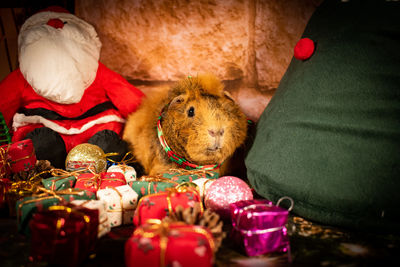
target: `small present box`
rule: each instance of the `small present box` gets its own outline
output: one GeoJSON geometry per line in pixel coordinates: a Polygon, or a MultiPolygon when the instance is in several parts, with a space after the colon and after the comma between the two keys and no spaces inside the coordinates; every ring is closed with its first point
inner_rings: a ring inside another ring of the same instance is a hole
{"type": "Polygon", "coordinates": [[[37,160],[32,140],[30,139],[26,139],[13,143],[1,146],[0,149],[0,175],[6,175],[10,173],[16,173],[22,171],[28,171],[34,168],[37,160]]]}
{"type": "Polygon", "coordinates": [[[203,201],[205,197],[208,190],[208,189],[215,180],[215,179],[204,178],[200,178],[195,180],[192,182],[198,186],[198,188],[199,192],[202,199],[203,201]]]}
{"type": "Polygon", "coordinates": [[[97,238],[98,223],[98,210],[85,208],[80,206],[66,206],[56,205],[50,207],[46,210],[42,210],[34,214],[29,224],[31,235],[30,258],[33,262],[44,262],[51,265],[62,266],[79,266],[94,250],[97,238]]]}
{"type": "Polygon", "coordinates": [[[18,231],[23,234],[30,235],[29,227],[29,222],[34,214],[39,210],[42,210],[54,205],[61,203],[68,202],[72,201],[76,199],[96,199],[96,195],[89,191],[82,190],[69,188],[69,189],[57,191],[53,191],[47,190],[43,188],[43,193],[39,194],[35,194],[18,200],[15,207],[17,219],[18,231]]]}
{"type": "Polygon", "coordinates": [[[160,176],[143,176],[138,179],[139,180],[129,182],[128,185],[130,185],[133,190],[138,194],[138,198],[139,200],[144,196],[150,194],[161,192],[165,192],[167,188],[171,188],[176,186],[179,184],[178,183],[166,178],[164,178],[160,176]]]}
{"type": "Polygon", "coordinates": [[[41,180],[42,185],[47,189],[55,191],[60,190],[71,188],[73,188],[75,184],[76,180],[76,178],[77,177],[73,176],[64,177],[66,176],[61,176],[59,177],[52,177],[44,179],[41,180]]]}
{"type": "Polygon", "coordinates": [[[162,177],[170,179],[180,184],[180,183],[187,182],[192,182],[198,179],[203,178],[212,179],[216,179],[219,177],[219,173],[217,172],[202,170],[188,170],[181,168],[179,169],[170,169],[169,171],[162,174],[162,177]]]}
{"type": "Polygon", "coordinates": [[[86,169],[85,169],[74,171],[69,172],[62,169],[52,169],[50,173],[54,176],[41,180],[42,185],[47,189],[55,191],[60,190],[71,188],[74,188],[76,181],[78,176],[87,171],[86,169]]]}
{"type": "Polygon", "coordinates": [[[131,224],[133,220],[134,211],[137,205],[138,197],[137,193],[128,185],[123,185],[116,187],[110,187],[103,189],[97,190],[97,199],[106,201],[108,218],[110,223],[110,226],[113,227],[119,226],[125,224],[131,224]]]}
{"type": "Polygon", "coordinates": [[[8,189],[6,193],[6,198],[8,205],[9,210],[9,214],[12,218],[16,216],[16,205],[17,201],[25,197],[30,196],[37,192],[39,187],[40,182],[40,178],[38,175],[37,177],[28,179],[28,180],[17,181],[13,181],[8,189]]]}
{"type": "Polygon", "coordinates": [[[123,185],[126,185],[126,181],[124,176],[122,173],[114,172],[103,172],[98,174],[94,173],[83,173],[78,176],[74,188],[77,188],[87,190],[96,193],[99,189],[103,189],[109,187],[115,187],[123,185]]]}
{"type": "Polygon", "coordinates": [[[168,188],[166,192],[162,192],[148,195],[144,196],[139,200],[134,216],[133,223],[137,226],[141,225],[149,219],[162,219],[170,214],[175,211],[176,206],[182,206],[183,208],[192,207],[197,203],[199,203],[203,213],[203,206],[201,198],[199,192],[193,187],[177,185],[179,186],[172,188],[168,188]]]}
{"type": "Polygon", "coordinates": [[[214,256],[214,243],[212,235],[206,228],[196,225],[187,225],[183,223],[174,223],[168,224],[159,220],[149,220],[147,223],[140,226],[136,229],[131,237],[125,242],[125,263],[127,267],[142,266],[150,266],[154,267],[161,266],[172,266],[209,267],[213,266],[214,256]]]}
{"type": "Polygon", "coordinates": [[[253,200],[244,200],[233,203],[230,204],[232,227],[231,238],[243,247],[248,256],[254,256],[272,252],[289,252],[290,249],[286,226],[289,211],[285,209],[275,205],[270,200],[256,199],[253,200]]]}
{"type": "Polygon", "coordinates": [[[122,173],[124,176],[127,183],[134,181],[137,179],[136,174],[137,176],[136,170],[131,166],[129,166],[125,164],[116,164],[111,166],[107,169],[107,173],[110,172],[115,172],[122,173]]]}
{"type": "Polygon", "coordinates": [[[82,206],[89,209],[93,209],[98,210],[98,219],[99,223],[98,230],[98,238],[99,238],[105,235],[110,232],[111,228],[110,222],[108,218],[107,209],[107,203],[103,200],[74,200],[70,203],[77,206],[82,206]]]}

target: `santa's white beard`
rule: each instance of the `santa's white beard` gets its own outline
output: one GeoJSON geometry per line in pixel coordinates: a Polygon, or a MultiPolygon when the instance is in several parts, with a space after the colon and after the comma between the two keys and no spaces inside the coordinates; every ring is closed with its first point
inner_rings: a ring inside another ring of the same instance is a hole
{"type": "Polygon", "coordinates": [[[44,25],[32,28],[23,38],[24,44],[21,48],[19,58],[21,71],[27,81],[39,95],[58,103],[67,104],[78,103],[81,99],[85,90],[95,79],[98,66],[99,48],[77,32],[75,27],[70,26],[67,24],[61,29],[57,29],[44,25]]]}

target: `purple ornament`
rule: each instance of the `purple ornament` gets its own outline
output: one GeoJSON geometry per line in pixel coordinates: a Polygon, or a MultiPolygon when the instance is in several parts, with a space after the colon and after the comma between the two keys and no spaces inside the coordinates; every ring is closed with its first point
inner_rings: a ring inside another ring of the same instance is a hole
{"type": "Polygon", "coordinates": [[[224,219],[230,219],[230,204],[238,201],[245,200],[253,200],[253,194],[248,184],[239,178],[232,176],[224,176],[215,180],[210,186],[206,192],[204,200],[205,207],[217,213],[224,219]]]}

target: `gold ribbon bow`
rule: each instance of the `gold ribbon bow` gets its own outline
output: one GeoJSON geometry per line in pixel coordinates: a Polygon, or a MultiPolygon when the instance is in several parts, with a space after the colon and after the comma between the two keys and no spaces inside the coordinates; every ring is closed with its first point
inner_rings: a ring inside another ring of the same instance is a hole
{"type": "Polygon", "coordinates": [[[179,175],[197,175],[203,178],[208,178],[207,175],[211,177],[213,177],[217,174],[216,173],[208,170],[200,169],[189,170],[181,168],[173,168],[168,171],[170,174],[175,173],[176,173],[179,175]]]}
{"type": "MultiPolygon", "coordinates": [[[[135,157],[130,150],[129,152],[125,154],[121,161],[117,161],[110,159],[106,159],[109,161],[113,163],[115,163],[119,165],[128,165],[130,163],[138,162],[135,159],[135,157]]],[[[110,156],[111,153],[105,155],[110,156]]],[[[118,153],[115,154],[118,155],[118,153]]]]}
{"type": "MultiPolygon", "coordinates": [[[[166,251],[168,243],[168,236],[170,235],[171,225],[170,223],[156,219],[148,219],[145,224],[138,228],[134,231],[133,235],[138,235],[147,238],[153,238],[156,236],[160,237],[159,241],[160,249],[160,267],[166,267],[166,251]]],[[[214,250],[215,246],[213,237],[208,231],[201,227],[195,226],[191,228],[180,228],[179,231],[182,232],[194,232],[200,234],[204,236],[208,242],[212,252],[214,250]]],[[[185,223],[181,222],[175,222],[174,225],[186,225],[185,223]]]]}
{"type": "MultiPolygon", "coordinates": [[[[184,183],[179,184],[176,186],[171,188],[167,188],[166,187],[165,192],[156,193],[147,195],[147,197],[152,196],[164,195],[166,192],[167,194],[166,198],[167,202],[167,206],[169,214],[172,214],[174,211],[172,205],[171,197],[178,193],[190,192],[197,196],[199,200],[200,208],[200,214],[203,214],[204,210],[204,208],[203,204],[201,200],[200,194],[197,188],[192,185],[198,186],[196,184],[188,182],[184,183]]],[[[139,201],[137,207],[140,207],[142,202],[146,199],[146,197],[142,197],[139,201]]],[[[138,219],[139,225],[142,220],[140,212],[137,212],[138,219]]]]}
{"type": "Polygon", "coordinates": [[[71,172],[61,169],[56,169],[56,168],[50,170],[51,175],[58,178],[52,180],[51,183],[50,189],[53,190],[55,190],[55,183],[60,180],[64,179],[68,177],[73,176],[76,178],[82,173],[87,172],[89,169],[90,171],[92,170],[88,168],[86,169],[81,169],[73,171],[69,171],[71,172]]]}
{"type": "MultiPolygon", "coordinates": [[[[107,178],[103,179],[101,176],[102,173],[96,173],[91,169],[89,169],[90,173],[94,175],[91,177],[82,177],[78,179],[81,181],[86,181],[90,183],[90,185],[94,185],[96,190],[97,190],[100,188],[102,181],[106,181],[104,180],[111,181],[117,181],[126,182],[126,180],[125,179],[117,178],[107,178]]],[[[86,184],[85,185],[86,187],[86,184]]]]}
{"type": "Polygon", "coordinates": [[[62,202],[63,198],[59,195],[80,195],[85,190],[74,189],[70,188],[56,191],[50,190],[40,186],[36,186],[34,190],[32,197],[35,197],[32,199],[26,200],[19,203],[18,208],[18,217],[17,215],[18,225],[20,219],[22,215],[22,209],[21,211],[22,206],[28,204],[37,202],[48,199],[57,199],[62,202]]]}
{"type": "Polygon", "coordinates": [[[1,146],[0,149],[0,178],[3,178],[7,171],[7,167],[11,169],[11,165],[10,161],[7,160],[7,156],[8,150],[10,146],[11,145],[7,145],[7,151],[4,147],[6,146],[1,146]]]}

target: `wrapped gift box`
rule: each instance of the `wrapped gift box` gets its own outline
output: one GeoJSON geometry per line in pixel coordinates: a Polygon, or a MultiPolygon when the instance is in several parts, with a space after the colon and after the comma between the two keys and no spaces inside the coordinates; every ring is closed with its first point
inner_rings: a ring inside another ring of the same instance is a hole
{"type": "Polygon", "coordinates": [[[160,176],[143,176],[138,179],[139,180],[133,181],[132,181],[128,183],[131,187],[138,195],[138,199],[140,200],[143,196],[160,192],[165,192],[167,188],[171,188],[176,186],[179,184],[178,183],[166,178],[164,178],[160,176]]]}
{"type": "Polygon", "coordinates": [[[188,225],[181,223],[175,223],[167,224],[157,220],[151,220],[147,223],[139,226],[125,244],[125,262],[127,267],[140,266],[150,266],[154,267],[161,266],[172,266],[209,267],[213,266],[214,250],[214,243],[212,235],[207,229],[200,226],[188,225]]]}
{"type": "Polygon", "coordinates": [[[109,221],[111,227],[114,227],[125,224],[131,224],[133,220],[134,211],[137,205],[138,197],[137,193],[128,185],[121,185],[123,186],[105,188],[97,191],[97,199],[106,201],[107,208],[107,212],[109,221]]]}
{"type": "Polygon", "coordinates": [[[74,200],[70,203],[78,206],[82,206],[88,209],[91,209],[98,210],[98,219],[99,223],[98,230],[98,238],[99,238],[105,235],[110,232],[111,228],[110,222],[108,218],[107,209],[107,203],[103,200],[74,200]]]}
{"type": "Polygon", "coordinates": [[[98,223],[98,210],[94,209],[90,209],[80,206],[57,206],[50,206],[47,210],[40,211],[34,214],[29,224],[31,235],[30,258],[33,262],[44,262],[51,265],[62,266],[78,266],[88,257],[90,253],[94,251],[97,238],[98,223]]]}
{"type": "Polygon", "coordinates": [[[90,192],[96,193],[99,189],[103,189],[109,187],[117,187],[122,185],[126,185],[126,181],[124,175],[118,172],[103,172],[98,174],[94,173],[83,173],[78,176],[74,188],[77,188],[92,191],[90,192]]]}
{"type": "Polygon", "coordinates": [[[233,227],[231,234],[232,239],[242,246],[248,256],[254,256],[272,252],[289,252],[290,249],[286,226],[289,211],[285,209],[275,205],[270,200],[256,199],[253,200],[245,200],[236,202],[230,204],[231,218],[233,227]]]}
{"type": "Polygon", "coordinates": [[[162,176],[178,183],[191,182],[201,178],[213,179],[217,179],[219,176],[218,172],[209,171],[203,170],[196,170],[176,169],[171,169],[167,172],[163,173],[163,175],[162,176]]]}
{"type": "Polygon", "coordinates": [[[34,168],[37,160],[32,141],[31,139],[26,139],[13,143],[1,146],[0,149],[0,178],[2,174],[4,176],[10,173],[16,173],[22,171],[28,171],[34,168]]]}
{"type": "Polygon", "coordinates": [[[96,195],[89,191],[75,189],[71,189],[62,190],[54,192],[51,191],[36,195],[25,197],[17,201],[15,210],[17,218],[18,231],[23,234],[28,235],[30,234],[29,227],[29,222],[34,214],[39,210],[43,210],[51,206],[56,205],[60,203],[70,202],[76,199],[96,199],[96,195]]]}
{"type": "Polygon", "coordinates": [[[199,203],[203,211],[203,206],[201,198],[199,192],[195,189],[191,187],[183,186],[179,186],[172,188],[168,188],[166,192],[163,192],[147,195],[141,198],[135,211],[135,215],[133,221],[136,226],[141,225],[149,219],[162,219],[170,213],[174,211],[177,206],[181,206],[184,208],[193,207],[195,203],[199,203]]]}
{"type": "Polygon", "coordinates": [[[134,181],[137,179],[136,174],[136,170],[131,166],[129,166],[125,164],[117,164],[110,166],[107,170],[107,172],[118,172],[123,174],[127,183],[134,181]]]}
{"type": "Polygon", "coordinates": [[[204,178],[200,178],[195,180],[192,182],[198,186],[198,188],[199,192],[202,199],[204,200],[205,197],[207,193],[209,188],[211,185],[215,180],[215,179],[204,178]]]}
{"type": "Polygon", "coordinates": [[[75,187],[74,186],[76,181],[76,177],[74,176],[69,176],[67,177],[63,176],[60,176],[56,177],[52,177],[44,179],[41,180],[42,185],[47,189],[53,190],[54,191],[66,189],[75,187]]]}

